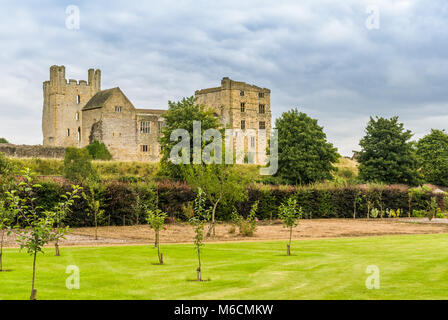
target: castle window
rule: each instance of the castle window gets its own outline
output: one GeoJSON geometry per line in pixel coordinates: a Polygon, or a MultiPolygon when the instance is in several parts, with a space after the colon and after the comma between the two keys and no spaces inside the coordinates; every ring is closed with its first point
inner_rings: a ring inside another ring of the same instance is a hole
{"type": "Polygon", "coordinates": [[[245,112],[245,103],[243,102],[242,101],[240,105],[241,111],[241,112],[245,112]]]}
{"type": "Polygon", "coordinates": [[[141,152],[148,152],[149,150],[149,146],[147,145],[141,145],[141,152]]]}
{"type": "Polygon", "coordinates": [[[71,136],[70,135],[70,129],[67,129],[67,137],[71,136]]]}
{"type": "Polygon", "coordinates": [[[264,98],[264,94],[265,93],[261,92],[258,94],[259,98],[264,98]]]}
{"type": "Polygon", "coordinates": [[[259,112],[260,114],[264,114],[265,112],[265,105],[264,104],[260,104],[259,107],[259,112]]]}
{"type": "Polygon", "coordinates": [[[75,115],[76,122],[77,121],[79,120],[79,112],[76,112],[75,115]]]}
{"type": "Polygon", "coordinates": [[[245,92],[241,90],[240,92],[240,96],[244,96],[245,94],[245,92]]]}
{"type": "Polygon", "coordinates": [[[244,131],[245,127],[245,120],[241,120],[241,129],[243,129],[244,131]]]}
{"type": "Polygon", "coordinates": [[[77,131],[78,135],[77,139],[78,137],[78,143],[82,142],[81,141],[81,130],[79,126],[78,128],[78,133],[77,131]]]}
{"type": "Polygon", "coordinates": [[[115,106],[115,112],[122,112],[122,107],[120,106],[115,106]]]}
{"type": "Polygon", "coordinates": [[[254,148],[255,146],[255,137],[252,136],[251,139],[251,147],[254,148]]]}
{"type": "Polygon", "coordinates": [[[150,133],[150,122],[148,121],[141,121],[140,124],[140,133],[142,134],[146,134],[150,133]]]}
{"type": "Polygon", "coordinates": [[[77,104],[79,104],[81,99],[80,100],[80,95],[77,95],[77,104]]]}
{"type": "Polygon", "coordinates": [[[163,121],[159,121],[158,124],[158,132],[161,133],[162,133],[162,130],[164,126],[164,122],[163,121]]]}
{"type": "Polygon", "coordinates": [[[259,124],[259,129],[265,129],[265,121],[260,121],[259,124]]]}

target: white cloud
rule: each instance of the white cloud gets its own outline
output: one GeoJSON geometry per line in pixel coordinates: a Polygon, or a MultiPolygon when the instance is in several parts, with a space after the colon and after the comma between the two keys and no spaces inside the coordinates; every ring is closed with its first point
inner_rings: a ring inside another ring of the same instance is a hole
{"type": "Polygon", "coordinates": [[[225,76],[270,88],[272,92],[272,110],[275,117],[295,106],[319,119],[328,137],[345,156],[355,149],[370,115],[399,116],[412,131],[425,133],[433,126],[444,127],[442,120],[448,114],[446,86],[448,47],[445,43],[448,35],[447,2],[443,0],[428,2],[420,0],[394,1],[384,0],[368,1],[351,0],[340,3],[329,0],[283,1],[238,1],[212,2],[203,0],[189,1],[75,1],[80,9],[80,30],[65,29],[65,8],[68,2],[46,0],[36,3],[3,1],[1,5],[0,52],[0,113],[0,135],[18,143],[41,143],[42,82],[48,79],[49,67],[54,64],[66,64],[67,78],[87,79],[87,68],[102,68],[103,88],[120,86],[136,106],[165,108],[168,101],[191,95],[197,89],[219,85],[221,78],[225,76]],[[381,24],[379,30],[366,30],[366,6],[376,4],[380,11],[381,24]],[[438,112],[436,117],[428,117],[428,112],[438,112]]]}

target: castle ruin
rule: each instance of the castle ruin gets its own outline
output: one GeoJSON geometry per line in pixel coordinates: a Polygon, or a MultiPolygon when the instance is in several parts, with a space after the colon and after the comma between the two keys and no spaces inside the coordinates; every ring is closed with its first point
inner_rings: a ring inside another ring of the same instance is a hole
{"type": "MultiPolygon", "coordinates": [[[[167,110],[153,109],[137,109],[119,87],[101,90],[101,70],[88,69],[88,81],[80,80],[66,79],[64,66],[50,66],[50,80],[43,83],[43,113],[42,120],[43,142],[44,147],[83,147],[96,140],[105,144],[115,160],[159,161],[161,156],[159,138],[162,132],[163,122],[163,113],[167,110]]],[[[246,130],[251,129],[265,129],[269,137],[271,127],[270,90],[241,82],[234,81],[226,77],[222,79],[220,87],[199,90],[195,92],[197,103],[213,109],[216,115],[225,128],[246,130]]],[[[257,143],[256,137],[248,137],[245,145],[255,148],[257,143]]]]}

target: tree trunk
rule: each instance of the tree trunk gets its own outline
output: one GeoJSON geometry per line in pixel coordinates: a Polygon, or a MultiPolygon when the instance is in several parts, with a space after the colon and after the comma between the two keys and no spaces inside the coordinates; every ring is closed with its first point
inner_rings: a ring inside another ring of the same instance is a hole
{"type": "Polygon", "coordinates": [[[32,284],[32,288],[31,293],[30,300],[36,300],[37,290],[34,289],[35,282],[35,278],[36,262],[36,258],[37,252],[35,249],[34,253],[33,264],[33,273],[32,284]]]}
{"type": "Polygon", "coordinates": [[[3,228],[2,231],[1,241],[0,248],[0,272],[4,271],[3,270],[3,259],[2,261],[3,253],[3,247],[4,235],[5,231],[3,228]]]}
{"type": "Polygon", "coordinates": [[[58,241],[60,240],[56,240],[55,245],[55,256],[60,256],[59,245],[58,241]]]}
{"type": "Polygon", "coordinates": [[[215,237],[215,214],[217,206],[221,199],[220,197],[217,202],[214,205],[212,211],[212,221],[210,226],[207,232],[207,237],[210,237],[211,233],[212,230],[213,232],[213,237],[215,237]]]}
{"type": "Polygon", "coordinates": [[[156,235],[157,239],[157,245],[158,253],[159,263],[162,264],[163,264],[163,255],[164,254],[160,253],[159,236],[159,234],[157,231],[156,235]]]}
{"type": "Polygon", "coordinates": [[[354,204],[353,219],[357,218],[356,217],[356,198],[354,204]]]}
{"type": "Polygon", "coordinates": [[[156,230],[155,235],[155,239],[154,248],[158,248],[159,244],[159,234],[156,230]]]}
{"type": "Polygon", "coordinates": [[[287,255],[290,256],[291,254],[290,247],[291,249],[292,234],[292,227],[290,227],[290,235],[289,244],[287,246],[287,255]]]}
{"type": "Polygon", "coordinates": [[[96,212],[94,216],[95,224],[95,240],[98,240],[97,232],[98,228],[97,221],[97,215],[96,212]]]}
{"type": "Polygon", "coordinates": [[[199,265],[197,269],[197,281],[202,281],[201,272],[201,267],[200,252],[200,248],[198,245],[198,259],[199,265]]]}

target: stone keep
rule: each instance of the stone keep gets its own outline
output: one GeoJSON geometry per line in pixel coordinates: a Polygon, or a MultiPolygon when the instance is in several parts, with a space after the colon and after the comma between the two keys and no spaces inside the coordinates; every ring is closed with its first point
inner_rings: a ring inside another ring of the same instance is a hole
{"type": "MultiPolygon", "coordinates": [[[[163,114],[166,110],[156,109],[137,109],[119,88],[101,90],[101,70],[88,69],[88,81],[65,80],[65,66],[50,66],[50,80],[43,83],[43,96],[44,94],[42,125],[43,135],[43,145],[47,147],[83,147],[96,140],[105,143],[115,160],[159,161],[161,157],[159,139],[163,125],[163,114]]],[[[225,78],[223,78],[220,87],[199,90],[195,92],[197,103],[212,109],[225,128],[236,129],[266,129],[269,136],[271,128],[270,90],[225,78]]],[[[264,163],[257,149],[258,137],[248,137],[244,140],[245,154],[250,150],[250,146],[255,147],[256,163],[264,163]]]]}

